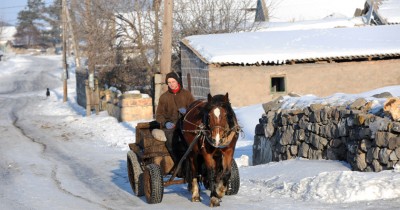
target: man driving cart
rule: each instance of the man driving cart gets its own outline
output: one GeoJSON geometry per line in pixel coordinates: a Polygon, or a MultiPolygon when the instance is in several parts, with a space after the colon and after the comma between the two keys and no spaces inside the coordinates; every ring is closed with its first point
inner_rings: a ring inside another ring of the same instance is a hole
{"type": "Polygon", "coordinates": [[[179,141],[180,131],[179,119],[186,114],[186,111],[189,105],[195,100],[191,92],[183,88],[182,82],[179,76],[176,72],[171,72],[166,75],[165,81],[168,86],[168,90],[163,93],[160,97],[156,112],[156,120],[164,131],[167,139],[166,146],[175,164],[179,162],[180,158],[183,154],[185,150],[185,148],[178,148],[179,144],[175,141],[179,141]]]}

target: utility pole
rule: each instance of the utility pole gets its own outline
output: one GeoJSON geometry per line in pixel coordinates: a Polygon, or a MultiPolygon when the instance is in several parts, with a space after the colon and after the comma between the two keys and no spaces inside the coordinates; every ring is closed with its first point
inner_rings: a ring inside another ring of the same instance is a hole
{"type": "Polygon", "coordinates": [[[62,31],[63,53],[63,96],[63,102],[66,102],[67,100],[67,88],[68,70],[67,61],[66,57],[67,49],[67,43],[66,45],[67,39],[67,34],[66,29],[67,31],[66,16],[66,0],[62,0],[61,3],[62,4],[61,7],[62,27],[62,31]]]}
{"type": "Polygon", "coordinates": [[[160,71],[163,76],[172,71],[171,70],[172,40],[172,18],[173,4],[173,0],[164,0],[164,12],[162,30],[162,47],[161,52],[160,71]]]}
{"type": "Polygon", "coordinates": [[[93,35],[94,37],[93,30],[93,21],[91,9],[91,0],[87,0],[85,1],[86,7],[86,16],[85,18],[87,22],[87,31],[88,29],[87,36],[87,47],[88,61],[89,81],[89,86],[93,91],[94,87],[94,74],[95,70],[94,55],[94,44],[93,35]]]}
{"type": "Polygon", "coordinates": [[[79,68],[81,67],[80,56],[79,48],[77,40],[75,35],[76,31],[74,28],[75,24],[75,17],[72,21],[69,11],[68,6],[65,10],[67,23],[70,33],[72,41],[73,51],[74,49],[75,63],[77,68],[79,68]],[[74,23],[74,27],[73,25],[72,23],[74,23]]]}
{"type": "Polygon", "coordinates": [[[167,90],[167,85],[161,85],[163,82],[165,77],[167,73],[171,72],[171,67],[172,45],[172,26],[173,22],[172,20],[173,4],[173,0],[164,0],[164,12],[162,28],[162,45],[161,50],[160,67],[160,71],[161,75],[155,75],[155,83],[158,84],[155,91],[155,96],[154,101],[155,107],[158,106],[158,101],[160,96],[163,92],[167,90]]]}

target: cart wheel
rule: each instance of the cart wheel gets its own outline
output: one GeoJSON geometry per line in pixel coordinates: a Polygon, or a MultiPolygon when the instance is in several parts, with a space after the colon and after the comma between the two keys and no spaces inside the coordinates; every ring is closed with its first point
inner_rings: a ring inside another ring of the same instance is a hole
{"type": "Polygon", "coordinates": [[[238,167],[235,160],[233,158],[232,162],[231,171],[231,175],[229,180],[228,181],[228,188],[226,192],[226,195],[234,195],[238,193],[240,184],[240,179],[238,167]]]}
{"type": "Polygon", "coordinates": [[[146,197],[147,203],[152,204],[160,203],[162,201],[163,195],[163,180],[160,166],[156,164],[150,164],[145,167],[144,172],[143,178],[144,184],[144,192],[146,197]]]}
{"type": "Polygon", "coordinates": [[[143,171],[138,161],[137,155],[132,151],[130,149],[127,154],[127,162],[128,174],[130,183],[132,190],[138,197],[144,195],[143,176],[143,171]]]}

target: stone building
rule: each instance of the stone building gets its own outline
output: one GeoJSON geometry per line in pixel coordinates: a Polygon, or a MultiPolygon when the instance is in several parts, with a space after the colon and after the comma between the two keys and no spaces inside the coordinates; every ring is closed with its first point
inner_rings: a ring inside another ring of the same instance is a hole
{"type": "Polygon", "coordinates": [[[400,84],[400,25],[386,25],[384,26],[374,26],[282,31],[248,32],[244,33],[204,35],[187,37],[181,42],[181,65],[182,77],[184,86],[191,90],[196,98],[205,98],[208,93],[217,94],[229,92],[233,107],[240,107],[269,101],[283,95],[294,93],[302,95],[307,94],[313,94],[321,97],[340,92],[349,93],[358,93],[381,87],[400,84]]]}

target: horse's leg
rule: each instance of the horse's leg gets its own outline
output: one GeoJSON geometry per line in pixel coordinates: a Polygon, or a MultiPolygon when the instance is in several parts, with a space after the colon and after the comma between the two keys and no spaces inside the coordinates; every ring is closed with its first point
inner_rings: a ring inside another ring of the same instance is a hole
{"type": "Polygon", "coordinates": [[[229,179],[231,175],[231,169],[233,158],[233,149],[228,149],[222,152],[221,165],[222,163],[222,170],[216,177],[216,196],[220,199],[224,196],[227,190],[227,187],[229,179]]]}
{"type": "Polygon", "coordinates": [[[217,192],[216,191],[217,186],[216,183],[217,176],[216,175],[217,172],[216,167],[216,162],[213,157],[213,154],[203,153],[204,161],[206,165],[208,176],[211,194],[210,192],[210,207],[220,206],[220,197],[219,197],[217,192]]]}
{"type": "Polygon", "coordinates": [[[200,196],[200,191],[197,178],[197,155],[192,155],[194,156],[190,156],[191,174],[192,172],[191,177],[192,179],[190,187],[192,189],[190,189],[192,193],[192,202],[199,202],[201,201],[200,196]]]}

